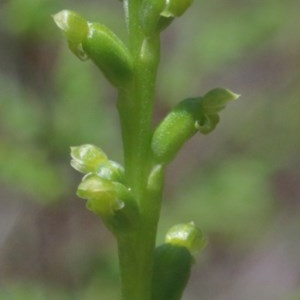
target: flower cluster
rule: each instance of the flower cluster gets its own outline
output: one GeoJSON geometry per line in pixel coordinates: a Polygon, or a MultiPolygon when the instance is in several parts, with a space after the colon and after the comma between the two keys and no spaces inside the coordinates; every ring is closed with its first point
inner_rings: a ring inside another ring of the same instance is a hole
{"type": "Polygon", "coordinates": [[[100,148],[90,144],[86,144],[79,146],[71,147],[71,164],[73,168],[80,172],[85,174],[77,190],[77,194],[79,197],[87,200],[87,208],[97,215],[101,217],[108,227],[114,232],[128,229],[133,223],[135,218],[137,218],[137,209],[129,188],[125,185],[124,170],[121,165],[113,161],[109,160],[105,153],[100,148]]]}

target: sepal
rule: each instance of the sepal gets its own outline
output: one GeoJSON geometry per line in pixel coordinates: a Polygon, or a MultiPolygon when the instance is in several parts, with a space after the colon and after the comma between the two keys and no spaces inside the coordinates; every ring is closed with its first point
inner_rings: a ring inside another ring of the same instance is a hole
{"type": "Polygon", "coordinates": [[[215,88],[210,91],[206,94],[205,94],[201,100],[201,104],[205,113],[208,114],[215,114],[219,112],[225,108],[228,102],[238,99],[241,95],[234,93],[227,89],[221,88],[215,88]]]}
{"type": "Polygon", "coordinates": [[[61,30],[65,35],[67,37],[68,41],[74,44],[78,44],[81,43],[88,33],[88,23],[82,16],[77,13],[73,11],[67,10],[63,10],[52,16],[56,24],[61,30]]]}
{"type": "Polygon", "coordinates": [[[99,170],[100,165],[107,162],[108,160],[107,156],[106,155],[102,149],[96,146],[89,144],[83,144],[85,145],[75,146],[71,147],[71,166],[76,170],[83,173],[93,173],[99,170]]]}

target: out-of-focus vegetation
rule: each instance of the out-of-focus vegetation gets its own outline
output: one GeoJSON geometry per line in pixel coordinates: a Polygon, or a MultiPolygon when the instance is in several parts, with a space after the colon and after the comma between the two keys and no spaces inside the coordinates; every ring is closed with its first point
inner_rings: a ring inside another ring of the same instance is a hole
{"type": "MultiPolygon", "coordinates": [[[[216,131],[208,136],[196,136],[179,155],[169,170],[160,230],[163,235],[172,224],[194,220],[206,233],[210,241],[206,252],[196,267],[184,299],[251,300],[299,299],[300,263],[299,253],[300,247],[300,117],[300,55],[299,18],[300,4],[298,0],[211,1],[195,1],[193,8],[163,35],[162,63],[158,80],[156,120],[160,119],[175,103],[187,97],[203,94],[214,86],[225,86],[242,94],[241,98],[222,114],[222,120],[216,131]]],[[[100,146],[116,160],[121,160],[121,146],[117,115],[115,108],[116,96],[99,72],[90,62],[82,63],[68,51],[50,16],[61,9],[67,8],[79,11],[88,18],[108,25],[122,36],[124,29],[121,4],[117,1],[93,1],[7,0],[0,3],[0,261],[0,299],[24,300],[29,299],[118,299],[118,277],[115,244],[98,220],[83,209],[84,203],[74,196],[75,186],[79,180],[69,166],[69,146],[84,143],[94,143],[100,146]]]]}

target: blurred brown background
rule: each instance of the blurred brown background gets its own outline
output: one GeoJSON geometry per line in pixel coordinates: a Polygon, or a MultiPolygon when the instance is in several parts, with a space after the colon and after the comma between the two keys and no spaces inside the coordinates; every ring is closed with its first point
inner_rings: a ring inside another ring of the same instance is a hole
{"type": "MultiPolygon", "coordinates": [[[[192,220],[205,232],[209,239],[209,246],[198,258],[183,300],[300,300],[300,79],[300,2],[296,0],[220,0],[205,1],[195,1],[192,8],[181,18],[175,21],[162,35],[162,55],[158,81],[155,122],[159,122],[174,104],[187,97],[201,95],[216,86],[229,88],[243,96],[238,101],[230,104],[221,115],[221,123],[215,131],[207,136],[196,135],[183,149],[169,168],[158,241],[162,241],[164,233],[171,225],[192,220]]],[[[119,299],[119,281],[115,241],[99,220],[85,209],[85,203],[74,195],[80,177],[69,167],[69,146],[85,143],[95,143],[104,149],[114,161],[122,161],[122,155],[118,117],[115,109],[116,93],[107,83],[99,71],[89,62],[82,63],[68,50],[64,39],[53,23],[50,15],[66,8],[81,12],[87,19],[107,25],[126,40],[121,3],[116,0],[86,1],[30,0],[1,0],[0,5],[0,276],[0,300],[81,299],[119,299]]]]}

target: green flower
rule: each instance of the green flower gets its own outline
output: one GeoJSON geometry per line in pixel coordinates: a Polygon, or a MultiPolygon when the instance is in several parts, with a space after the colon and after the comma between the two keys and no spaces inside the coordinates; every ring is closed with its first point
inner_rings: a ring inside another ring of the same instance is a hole
{"type": "Polygon", "coordinates": [[[122,209],[124,206],[124,202],[118,199],[117,190],[116,186],[110,181],[102,178],[96,175],[86,175],[83,179],[79,185],[77,191],[77,195],[81,198],[88,200],[87,204],[87,208],[96,214],[105,217],[109,217],[114,215],[115,211],[122,209]]]}
{"type": "Polygon", "coordinates": [[[195,226],[194,222],[188,222],[190,223],[185,223],[176,225],[170,228],[166,235],[165,240],[165,242],[174,245],[181,246],[187,248],[192,254],[201,250],[205,247],[207,242],[201,230],[195,226]]]}

